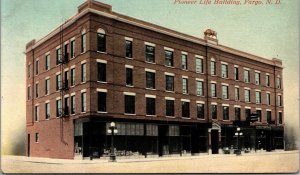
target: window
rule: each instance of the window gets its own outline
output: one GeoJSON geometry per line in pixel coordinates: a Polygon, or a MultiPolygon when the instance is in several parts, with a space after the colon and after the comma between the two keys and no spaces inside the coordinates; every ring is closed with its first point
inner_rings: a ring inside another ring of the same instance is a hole
{"type": "Polygon", "coordinates": [[[255,73],[255,83],[256,85],[260,85],[260,73],[256,72],[255,73]]]}
{"type": "Polygon", "coordinates": [[[30,100],[31,96],[31,88],[32,87],[28,86],[27,93],[27,99],[30,100]]]}
{"type": "Polygon", "coordinates": [[[216,75],[216,62],[215,61],[211,61],[211,75],[216,75]]]}
{"type": "Polygon", "coordinates": [[[235,87],[235,100],[238,101],[240,100],[239,89],[238,87],[235,87]]]}
{"type": "Polygon", "coordinates": [[[64,111],[63,111],[65,116],[69,115],[69,97],[65,97],[64,100],[64,111]]]}
{"type": "Polygon", "coordinates": [[[31,74],[30,76],[31,72],[31,65],[28,65],[27,70],[28,71],[27,74],[28,74],[28,78],[30,78],[31,74]]]}
{"type": "Polygon", "coordinates": [[[81,82],[86,82],[86,63],[82,63],[84,64],[81,64],[81,82]]]}
{"type": "Polygon", "coordinates": [[[203,96],[204,95],[203,90],[203,82],[201,81],[196,81],[197,91],[198,92],[196,92],[198,96],[203,96]]]}
{"type": "Polygon", "coordinates": [[[50,79],[46,79],[45,82],[45,95],[49,95],[50,93],[50,79]]]}
{"type": "Polygon", "coordinates": [[[213,97],[217,97],[216,86],[216,84],[215,83],[211,83],[211,96],[213,97]]]}
{"type": "Polygon", "coordinates": [[[256,114],[258,118],[258,122],[261,122],[262,121],[261,114],[261,110],[256,110],[256,114]]]}
{"type": "Polygon", "coordinates": [[[272,119],[271,115],[271,111],[267,111],[267,122],[270,123],[271,121],[271,117],[272,119]]]}
{"type": "Polygon", "coordinates": [[[153,46],[145,45],[145,52],[146,62],[149,62],[154,63],[155,61],[155,47],[153,46]]]}
{"type": "Polygon", "coordinates": [[[222,75],[222,78],[228,78],[228,65],[224,64],[221,65],[221,69],[222,73],[221,71],[222,75]]]}
{"type": "Polygon", "coordinates": [[[166,100],[166,116],[174,116],[174,100],[166,100]]]}
{"type": "Polygon", "coordinates": [[[182,101],[182,117],[187,118],[191,117],[190,116],[189,106],[189,102],[182,101]]]}
{"type": "Polygon", "coordinates": [[[50,69],[50,54],[47,54],[45,57],[45,69],[46,71],[50,69]]]}
{"type": "Polygon", "coordinates": [[[234,76],[235,80],[239,80],[239,71],[238,67],[234,67],[234,76]]]}
{"type": "Polygon", "coordinates": [[[59,100],[56,100],[56,116],[59,117],[61,116],[62,112],[62,110],[61,99],[57,99],[59,100]]]}
{"type": "Polygon", "coordinates": [[[127,95],[125,95],[125,113],[128,114],[135,114],[135,96],[127,95]]]}
{"type": "Polygon", "coordinates": [[[61,62],[61,48],[57,48],[56,51],[56,65],[60,64],[61,62]]]}
{"type": "Polygon", "coordinates": [[[106,64],[104,63],[99,63],[98,61],[97,65],[98,69],[98,81],[102,82],[106,82],[106,64]]]}
{"type": "Polygon", "coordinates": [[[40,84],[36,83],[36,92],[35,90],[36,94],[36,98],[38,98],[39,94],[39,85],[40,84]]]}
{"type": "Polygon", "coordinates": [[[45,104],[45,119],[50,119],[50,103],[48,102],[46,103],[45,104]]]}
{"type": "Polygon", "coordinates": [[[69,59],[69,51],[68,47],[69,49],[69,44],[67,43],[65,44],[64,45],[64,62],[67,62],[69,59]]]}
{"type": "Polygon", "coordinates": [[[282,106],[282,97],[283,96],[279,95],[277,97],[277,102],[278,106],[282,106]]]}
{"type": "Polygon", "coordinates": [[[247,109],[246,107],[245,112],[245,116],[246,120],[250,117],[251,111],[251,109],[247,109]]]}
{"type": "Polygon", "coordinates": [[[223,106],[223,120],[229,120],[229,107],[227,106],[223,106]]]}
{"type": "Polygon", "coordinates": [[[241,121],[239,120],[241,120],[240,115],[241,111],[239,107],[235,107],[235,120],[241,121]]]}
{"type": "Polygon", "coordinates": [[[267,73],[266,78],[266,86],[268,86],[269,88],[270,84],[270,77],[267,73]]]}
{"type": "Polygon", "coordinates": [[[244,70],[244,82],[249,83],[250,81],[250,75],[249,70],[244,70]]]}
{"type": "Polygon", "coordinates": [[[211,105],[211,118],[213,119],[217,119],[217,105],[211,105]]]}
{"type": "Polygon", "coordinates": [[[174,76],[167,75],[165,76],[166,78],[166,91],[174,91],[174,76]]]}
{"type": "Polygon", "coordinates": [[[173,53],[174,52],[165,50],[165,64],[166,66],[170,66],[173,67],[173,53]]]}
{"type": "Polygon", "coordinates": [[[70,44],[71,44],[70,50],[71,54],[70,52],[71,56],[70,54],[71,58],[74,58],[75,56],[75,40],[72,40],[70,44]]]}
{"type": "Polygon", "coordinates": [[[38,143],[39,143],[39,133],[35,133],[35,142],[38,143]]]}
{"type": "Polygon", "coordinates": [[[39,60],[36,60],[36,75],[40,74],[39,73],[39,60]]]}
{"type": "Polygon", "coordinates": [[[270,93],[266,93],[266,104],[269,105],[271,104],[271,100],[270,97],[271,99],[270,93]]]}
{"type": "Polygon", "coordinates": [[[196,72],[199,73],[203,73],[203,59],[199,58],[196,58],[196,72]]]}
{"type": "Polygon", "coordinates": [[[81,53],[87,52],[86,51],[86,34],[84,29],[81,35],[81,53]]]}
{"type": "Polygon", "coordinates": [[[70,72],[66,71],[64,73],[64,78],[63,87],[67,89],[68,89],[69,85],[69,73],[70,72]]]}
{"type": "Polygon", "coordinates": [[[126,47],[125,45],[126,53],[126,57],[128,58],[132,58],[132,41],[127,40],[125,41],[126,47]]]}
{"type": "Polygon", "coordinates": [[[283,124],[283,121],[282,112],[279,112],[278,115],[278,124],[283,124]]]}
{"type": "Polygon", "coordinates": [[[250,102],[250,90],[249,89],[245,89],[245,102],[250,102]]]}
{"type": "Polygon", "coordinates": [[[183,94],[188,94],[188,79],[186,78],[182,78],[182,86],[183,94]]]}
{"type": "Polygon", "coordinates": [[[35,121],[37,122],[39,119],[39,106],[35,106],[35,121]]]}
{"type": "Polygon", "coordinates": [[[72,68],[70,74],[71,72],[71,86],[74,86],[75,84],[75,68],[72,68]]]}
{"type": "Polygon", "coordinates": [[[106,92],[98,92],[98,111],[105,112],[106,112],[106,99],[107,95],[106,92]]]}
{"type": "Polygon", "coordinates": [[[182,69],[187,70],[187,55],[186,54],[182,54],[181,59],[181,67],[182,69]]]}
{"type": "Polygon", "coordinates": [[[97,47],[98,51],[102,52],[106,52],[106,35],[104,30],[102,29],[98,29],[97,34],[97,47]]]}
{"type": "Polygon", "coordinates": [[[155,107],[155,98],[148,98],[147,96],[146,101],[146,115],[155,115],[156,114],[155,107]]]}
{"type": "Polygon", "coordinates": [[[82,92],[84,93],[81,93],[81,112],[86,112],[86,92],[82,92]]]}
{"type": "Polygon", "coordinates": [[[153,72],[146,72],[146,88],[153,89],[155,89],[155,73],[153,72]]]}
{"type": "Polygon", "coordinates": [[[281,89],[281,81],[280,77],[277,77],[277,88],[280,89],[281,89]]]}
{"type": "Polygon", "coordinates": [[[71,114],[75,114],[75,95],[72,95],[71,98],[71,114]]]}
{"type": "Polygon", "coordinates": [[[261,92],[260,91],[256,91],[256,103],[259,104],[261,103],[261,92]]]}
{"type": "Polygon", "coordinates": [[[133,86],[133,69],[131,68],[126,68],[126,85],[129,86],[133,86]]]}
{"type": "Polygon", "coordinates": [[[57,74],[56,77],[56,91],[60,90],[61,88],[61,74],[57,74]]]}
{"type": "Polygon", "coordinates": [[[197,118],[200,119],[204,119],[204,104],[197,103],[197,118]]]}
{"type": "Polygon", "coordinates": [[[222,85],[222,95],[223,99],[228,99],[228,86],[226,85],[222,85]]]}

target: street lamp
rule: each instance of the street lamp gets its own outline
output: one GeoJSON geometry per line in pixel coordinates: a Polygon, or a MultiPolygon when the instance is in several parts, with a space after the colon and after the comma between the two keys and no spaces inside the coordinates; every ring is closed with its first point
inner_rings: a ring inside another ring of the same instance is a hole
{"type": "Polygon", "coordinates": [[[243,135],[242,131],[241,133],[241,128],[238,127],[237,130],[237,132],[235,132],[235,136],[237,136],[237,149],[236,154],[239,155],[241,154],[241,151],[239,147],[239,137],[243,135]]]}
{"type": "Polygon", "coordinates": [[[114,145],[113,140],[114,134],[117,134],[118,132],[117,127],[116,127],[114,122],[112,122],[111,121],[110,126],[107,132],[109,133],[107,134],[111,134],[111,140],[110,155],[110,161],[115,162],[116,160],[116,156],[114,150],[114,145]]]}

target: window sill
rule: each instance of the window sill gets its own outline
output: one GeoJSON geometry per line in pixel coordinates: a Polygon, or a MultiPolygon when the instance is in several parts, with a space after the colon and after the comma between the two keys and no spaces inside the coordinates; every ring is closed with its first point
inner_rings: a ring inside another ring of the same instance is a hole
{"type": "Polygon", "coordinates": [[[71,114],[71,116],[75,116],[75,112],[74,114],[71,114]]]}
{"type": "Polygon", "coordinates": [[[145,63],[152,64],[157,64],[154,62],[145,61],[145,63]]]}
{"type": "Polygon", "coordinates": [[[103,114],[107,114],[109,112],[103,111],[97,111],[97,113],[103,114]]]}
{"type": "Polygon", "coordinates": [[[211,76],[216,77],[218,75],[212,74],[211,75],[211,76]]]}
{"type": "Polygon", "coordinates": [[[133,58],[131,57],[125,57],[126,59],[133,60],[133,58]]]}
{"type": "Polygon", "coordinates": [[[251,102],[250,102],[246,102],[244,103],[251,104],[251,102]]]}
{"type": "Polygon", "coordinates": [[[196,71],[197,74],[204,74],[204,72],[198,72],[196,71]]]}
{"type": "Polygon", "coordinates": [[[74,88],[75,86],[76,85],[72,85],[71,87],[70,85],[70,88],[74,88]]]}
{"type": "Polygon", "coordinates": [[[230,101],[228,100],[230,99],[226,99],[222,98],[222,100],[230,101]]]}
{"type": "Polygon", "coordinates": [[[149,88],[144,88],[147,90],[151,90],[155,91],[157,89],[149,88]]]}
{"type": "Polygon", "coordinates": [[[136,116],[136,114],[124,113],[124,115],[132,116],[136,116]]]}
{"type": "Polygon", "coordinates": [[[86,84],[86,80],[85,82],[81,82],[80,84],[86,84]]]}
{"type": "Polygon", "coordinates": [[[49,117],[48,119],[44,119],[47,121],[51,120],[50,119],[49,117]]]}
{"type": "Polygon", "coordinates": [[[40,121],[35,121],[33,122],[38,123],[40,121]]]}
{"type": "Polygon", "coordinates": [[[37,144],[40,142],[35,142],[37,144]]]}
{"type": "Polygon", "coordinates": [[[231,120],[227,119],[223,119],[223,121],[227,121],[227,122],[231,120]]]}
{"type": "Polygon", "coordinates": [[[206,119],[204,118],[197,118],[197,120],[204,121],[206,119]]]}
{"type": "Polygon", "coordinates": [[[234,80],[238,82],[240,80],[236,80],[236,79],[234,80]]]}
{"type": "Polygon", "coordinates": [[[186,69],[180,69],[187,72],[190,70],[186,69]]]}
{"type": "Polygon", "coordinates": [[[163,65],[166,67],[171,68],[176,68],[173,66],[163,65]]]}
{"type": "Polygon", "coordinates": [[[97,81],[98,83],[107,84],[107,82],[101,81],[97,81]]]}
{"type": "Polygon", "coordinates": [[[170,91],[166,90],[165,92],[172,93],[176,93],[174,91],[170,91]]]}
{"type": "Polygon", "coordinates": [[[97,53],[106,54],[107,54],[107,52],[97,51],[97,53]]]}
{"type": "Polygon", "coordinates": [[[190,120],[192,118],[188,117],[181,117],[182,119],[186,119],[190,120]]]}
{"type": "Polygon", "coordinates": [[[227,77],[222,77],[220,78],[229,80],[229,78],[227,77]]]}
{"type": "Polygon", "coordinates": [[[190,95],[187,93],[181,93],[184,95],[190,95]]]}
{"type": "Polygon", "coordinates": [[[131,85],[126,85],[126,87],[134,88],[133,87],[135,86],[131,85]]]}
{"type": "Polygon", "coordinates": [[[79,54],[82,55],[86,53],[86,51],[82,52],[79,54]]]}
{"type": "Polygon", "coordinates": [[[175,116],[166,116],[166,118],[175,118],[175,116]]]}
{"type": "Polygon", "coordinates": [[[146,117],[157,117],[157,115],[146,115],[146,117]]]}
{"type": "Polygon", "coordinates": [[[217,99],[217,97],[216,97],[212,97],[210,98],[217,99]]]}
{"type": "Polygon", "coordinates": [[[206,97],[203,95],[197,95],[197,97],[206,97]]]}

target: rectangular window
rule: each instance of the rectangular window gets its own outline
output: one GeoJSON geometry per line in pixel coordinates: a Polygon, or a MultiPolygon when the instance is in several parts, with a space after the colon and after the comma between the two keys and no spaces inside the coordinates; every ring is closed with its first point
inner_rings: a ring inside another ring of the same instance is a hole
{"type": "Polygon", "coordinates": [[[71,55],[70,54],[71,58],[74,58],[75,56],[75,40],[72,40],[71,43],[71,47],[70,49],[71,55]]]}
{"type": "Polygon", "coordinates": [[[255,83],[256,85],[260,85],[260,73],[256,72],[255,73],[255,83]]]}
{"type": "Polygon", "coordinates": [[[197,118],[200,119],[204,119],[204,104],[202,104],[198,103],[197,106],[197,118]]]}
{"type": "Polygon", "coordinates": [[[45,57],[45,69],[46,71],[50,69],[50,54],[47,54],[45,57]]]}
{"type": "Polygon", "coordinates": [[[246,89],[245,90],[245,102],[250,102],[250,90],[246,89]]]}
{"type": "Polygon", "coordinates": [[[82,92],[84,93],[81,93],[81,112],[86,112],[86,92],[82,92]]]}
{"type": "Polygon", "coordinates": [[[35,121],[38,121],[39,119],[39,106],[35,106],[35,121]]]}
{"type": "Polygon", "coordinates": [[[234,74],[235,80],[239,80],[239,71],[238,67],[234,67],[234,74]]]}
{"type": "Polygon", "coordinates": [[[211,96],[213,97],[217,97],[216,84],[215,83],[211,83],[211,96]]]}
{"type": "Polygon", "coordinates": [[[86,63],[82,63],[84,64],[81,64],[81,82],[86,82],[86,63]]]}
{"type": "Polygon", "coordinates": [[[187,55],[186,54],[182,54],[181,59],[181,68],[185,70],[187,70],[188,69],[187,64],[187,55]]]}
{"type": "Polygon", "coordinates": [[[154,63],[155,61],[155,47],[147,45],[145,45],[145,52],[146,62],[149,62],[154,63]]]}
{"type": "Polygon", "coordinates": [[[126,45],[125,47],[126,51],[126,57],[128,58],[132,58],[132,41],[127,40],[125,41],[126,45]]]}
{"type": "Polygon", "coordinates": [[[235,108],[235,120],[241,121],[239,120],[241,120],[240,113],[241,115],[241,111],[240,108],[236,107],[235,108]]]}
{"type": "Polygon", "coordinates": [[[168,66],[174,67],[172,66],[174,66],[173,63],[173,53],[174,52],[165,50],[165,65],[168,66]]]}
{"type": "Polygon", "coordinates": [[[213,119],[217,119],[217,105],[211,105],[211,118],[213,119]]]}
{"type": "Polygon", "coordinates": [[[126,85],[129,86],[133,86],[133,69],[131,68],[126,68],[126,85]]]}
{"type": "Polygon", "coordinates": [[[166,100],[166,116],[174,116],[174,100],[166,100]]]}
{"type": "Polygon", "coordinates": [[[71,86],[75,86],[75,68],[72,68],[71,71],[71,86]]]}
{"type": "Polygon", "coordinates": [[[244,82],[249,83],[250,81],[250,75],[249,70],[244,70],[244,82]]]}
{"type": "Polygon", "coordinates": [[[222,75],[222,78],[228,78],[228,65],[224,64],[221,65],[221,69],[222,73],[221,71],[222,75]]]}
{"type": "Polygon", "coordinates": [[[187,118],[191,117],[190,116],[189,102],[182,101],[182,117],[187,118]]]}
{"type": "Polygon", "coordinates": [[[50,119],[50,103],[48,102],[49,103],[45,103],[45,119],[50,119]]]}
{"type": "Polygon", "coordinates": [[[50,79],[46,79],[45,82],[45,95],[49,95],[50,93],[50,79]]]}
{"type": "Polygon", "coordinates": [[[277,102],[278,106],[282,106],[282,97],[283,96],[279,95],[277,97],[277,102]]]}
{"type": "Polygon", "coordinates": [[[106,82],[106,64],[104,63],[99,63],[98,61],[97,65],[98,71],[98,81],[102,82],[106,82]]]}
{"type": "Polygon", "coordinates": [[[258,118],[258,122],[261,122],[262,121],[261,114],[261,110],[256,110],[256,114],[258,118]]]}
{"type": "Polygon", "coordinates": [[[199,73],[203,73],[203,59],[199,58],[196,58],[196,72],[199,73]]]}
{"type": "Polygon", "coordinates": [[[98,51],[102,52],[106,52],[106,35],[103,33],[98,33],[97,36],[97,45],[98,51]]]}
{"type": "Polygon", "coordinates": [[[31,74],[31,67],[32,66],[28,65],[27,69],[28,73],[27,71],[28,75],[28,78],[30,78],[31,74]]]}
{"type": "Polygon", "coordinates": [[[36,83],[36,92],[35,90],[36,94],[36,98],[40,97],[39,96],[39,85],[40,84],[36,83]]]}
{"type": "Polygon", "coordinates": [[[229,120],[229,107],[225,106],[223,106],[223,120],[229,120]]]}
{"type": "Polygon", "coordinates": [[[222,85],[222,95],[223,99],[228,99],[228,86],[224,85],[222,85]]]}
{"type": "Polygon", "coordinates": [[[125,95],[125,113],[128,114],[135,114],[135,96],[125,95]]]}
{"type": "Polygon", "coordinates": [[[69,97],[65,97],[64,100],[64,111],[63,111],[65,116],[68,116],[69,114],[69,97]]]}
{"type": "Polygon", "coordinates": [[[39,143],[39,133],[35,133],[35,142],[38,143],[39,143]]]}
{"type": "Polygon", "coordinates": [[[106,112],[106,102],[107,94],[104,92],[98,92],[98,111],[105,112],[106,112]]]}
{"type": "Polygon", "coordinates": [[[57,48],[59,49],[56,49],[56,65],[57,65],[61,63],[61,48],[57,48]]]}
{"type": "Polygon", "coordinates": [[[183,94],[188,94],[188,79],[186,78],[182,78],[182,86],[183,94]]]}
{"type": "Polygon", "coordinates": [[[259,104],[261,103],[261,92],[257,91],[256,92],[256,103],[259,104]]]}
{"type": "Polygon", "coordinates": [[[271,115],[271,111],[267,111],[267,122],[270,123],[272,119],[271,120],[272,117],[271,115]]]}
{"type": "Polygon", "coordinates": [[[87,52],[86,51],[86,33],[83,33],[81,36],[81,53],[87,52]]]}
{"type": "Polygon", "coordinates": [[[39,73],[39,60],[36,60],[36,75],[40,74],[39,73]]]}
{"type": "Polygon", "coordinates": [[[27,99],[30,100],[31,96],[31,88],[32,87],[28,86],[27,93],[27,99]]]}
{"type": "Polygon", "coordinates": [[[277,78],[277,88],[280,89],[281,89],[281,80],[278,76],[277,78]]]}
{"type": "Polygon", "coordinates": [[[57,91],[61,89],[61,74],[57,74],[59,75],[56,75],[56,91],[57,91]]]}
{"type": "Polygon", "coordinates": [[[271,99],[270,93],[266,93],[266,104],[269,105],[270,105],[271,101],[270,97],[271,99]]]}
{"type": "Polygon", "coordinates": [[[146,88],[155,89],[155,73],[153,72],[146,72],[146,88]]]}
{"type": "Polygon", "coordinates": [[[155,105],[155,98],[146,98],[146,115],[155,115],[156,114],[155,105]]]}
{"type": "Polygon", "coordinates": [[[69,49],[69,44],[65,44],[64,47],[64,62],[66,63],[69,59],[69,51],[68,47],[69,49]]]}
{"type": "Polygon", "coordinates": [[[282,112],[279,112],[278,115],[278,124],[283,124],[283,121],[282,112]]]}
{"type": "Polygon", "coordinates": [[[57,99],[59,100],[56,100],[56,116],[59,117],[62,115],[62,110],[61,99],[57,99]]]}
{"type": "Polygon", "coordinates": [[[249,119],[251,113],[251,109],[245,109],[245,116],[246,120],[249,119]]]}
{"type": "Polygon", "coordinates": [[[211,75],[216,75],[216,62],[215,61],[211,61],[211,75]]]}
{"type": "Polygon", "coordinates": [[[71,97],[71,114],[75,114],[75,95],[74,95],[72,96],[71,97]]]}
{"type": "Polygon", "coordinates": [[[201,81],[196,81],[197,91],[198,92],[196,92],[198,96],[203,96],[204,95],[203,88],[203,82],[201,81]]]}
{"type": "Polygon", "coordinates": [[[266,86],[268,86],[269,88],[270,84],[270,76],[268,75],[266,75],[266,86]]]}
{"type": "Polygon", "coordinates": [[[235,100],[238,101],[240,100],[239,89],[238,87],[235,87],[235,100]]]}
{"type": "Polygon", "coordinates": [[[174,76],[167,75],[165,76],[166,80],[166,91],[174,91],[174,76]]]}
{"type": "Polygon", "coordinates": [[[70,72],[66,71],[64,73],[64,78],[63,87],[66,89],[68,89],[69,85],[69,73],[70,72]]]}

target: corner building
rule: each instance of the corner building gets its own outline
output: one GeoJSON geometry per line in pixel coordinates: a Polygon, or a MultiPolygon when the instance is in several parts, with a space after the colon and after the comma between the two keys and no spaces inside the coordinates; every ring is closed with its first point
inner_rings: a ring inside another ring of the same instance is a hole
{"type": "Polygon", "coordinates": [[[108,157],[112,137],[107,132],[110,123],[114,121],[119,132],[113,137],[117,156],[156,156],[214,154],[221,154],[225,150],[239,147],[243,150],[260,150],[271,151],[284,148],[283,140],[284,120],[282,73],[282,62],[278,59],[266,59],[227,47],[219,44],[214,31],[206,30],[204,40],[113,12],[111,6],[95,1],[89,0],[78,7],[78,13],[39,41],[32,40],[26,46],[26,87],[27,93],[26,110],[27,156],[71,159],[87,157],[108,157]],[[258,122],[245,122],[253,115],[258,116],[258,122]],[[243,134],[238,141],[235,132],[238,126],[243,134]]]}

